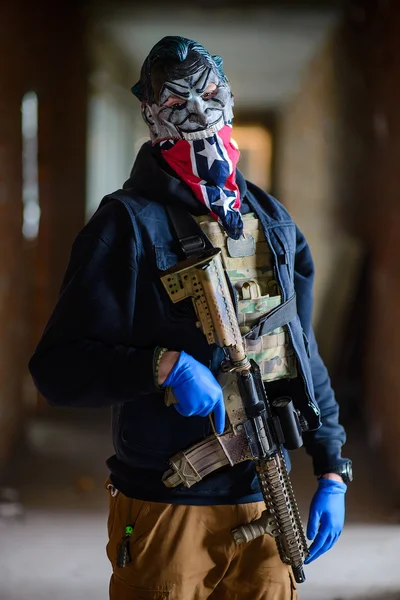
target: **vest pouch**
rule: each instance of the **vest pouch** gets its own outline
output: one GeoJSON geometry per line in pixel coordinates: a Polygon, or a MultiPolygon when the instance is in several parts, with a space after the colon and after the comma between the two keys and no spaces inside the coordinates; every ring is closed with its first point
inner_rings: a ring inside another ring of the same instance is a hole
{"type": "MultiPolygon", "coordinates": [[[[248,357],[254,359],[260,367],[262,377],[264,381],[272,381],[282,378],[292,378],[297,377],[297,366],[295,354],[290,342],[289,334],[286,327],[280,327],[269,333],[261,336],[253,340],[245,338],[245,347],[248,357]]],[[[238,301],[238,318],[241,332],[244,336],[261,318],[269,313],[274,309],[281,305],[281,295],[274,296],[263,296],[238,301]]]]}
{"type": "MultiPolygon", "coordinates": [[[[241,333],[245,335],[264,317],[283,304],[279,287],[274,275],[274,256],[265,236],[261,223],[254,213],[243,215],[244,231],[254,242],[253,251],[236,252],[232,252],[232,243],[228,243],[227,235],[216,221],[209,216],[203,216],[196,218],[214,246],[221,248],[224,265],[232,285],[235,290],[238,310],[238,320],[241,333]]],[[[259,365],[263,380],[268,382],[277,380],[297,377],[297,360],[292,346],[287,327],[283,326],[276,329],[253,340],[244,338],[246,352],[249,359],[254,359],[259,365]]]]}
{"type": "Polygon", "coordinates": [[[269,382],[284,378],[291,379],[297,377],[297,362],[295,354],[291,344],[289,334],[286,327],[282,327],[269,334],[262,335],[254,340],[247,338],[244,339],[246,353],[249,359],[255,360],[259,366],[263,380],[269,382]]]}

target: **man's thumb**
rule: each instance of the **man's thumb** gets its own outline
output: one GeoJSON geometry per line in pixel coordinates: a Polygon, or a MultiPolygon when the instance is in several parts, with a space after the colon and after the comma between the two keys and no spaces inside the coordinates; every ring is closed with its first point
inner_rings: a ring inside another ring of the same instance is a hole
{"type": "Polygon", "coordinates": [[[215,425],[216,431],[220,434],[222,434],[224,430],[225,426],[225,407],[224,402],[222,396],[221,399],[215,406],[214,411],[215,425]]]}

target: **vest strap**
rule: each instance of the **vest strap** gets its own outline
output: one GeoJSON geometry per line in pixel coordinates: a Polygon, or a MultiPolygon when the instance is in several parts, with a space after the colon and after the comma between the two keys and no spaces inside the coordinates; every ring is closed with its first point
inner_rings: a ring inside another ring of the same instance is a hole
{"type": "Polygon", "coordinates": [[[296,294],[295,294],[285,302],[274,309],[265,316],[260,319],[257,324],[252,327],[249,332],[242,337],[254,340],[261,336],[271,332],[277,328],[285,325],[292,321],[297,316],[296,294]]]}
{"type": "Polygon", "coordinates": [[[179,207],[168,204],[166,207],[168,214],[184,254],[188,258],[194,255],[199,254],[205,250],[207,245],[206,242],[207,239],[200,227],[187,210],[183,207],[179,207]]]}

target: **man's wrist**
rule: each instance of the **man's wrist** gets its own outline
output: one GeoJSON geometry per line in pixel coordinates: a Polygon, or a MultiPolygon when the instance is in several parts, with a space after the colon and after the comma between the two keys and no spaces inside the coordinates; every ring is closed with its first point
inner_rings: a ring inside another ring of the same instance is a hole
{"type": "Polygon", "coordinates": [[[157,385],[162,386],[168,377],[170,373],[174,367],[179,357],[180,352],[175,351],[171,351],[164,349],[164,351],[161,355],[159,360],[158,367],[156,372],[157,378],[157,385]]]}
{"type": "Polygon", "coordinates": [[[318,478],[319,479],[323,478],[336,481],[343,483],[344,483],[344,481],[342,477],[339,474],[335,473],[327,473],[318,478]]]}
{"type": "Polygon", "coordinates": [[[352,465],[352,461],[348,459],[342,459],[342,461],[336,465],[332,465],[327,468],[325,472],[323,471],[318,474],[318,479],[321,479],[322,477],[344,483],[347,485],[353,480],[352,465]]]}

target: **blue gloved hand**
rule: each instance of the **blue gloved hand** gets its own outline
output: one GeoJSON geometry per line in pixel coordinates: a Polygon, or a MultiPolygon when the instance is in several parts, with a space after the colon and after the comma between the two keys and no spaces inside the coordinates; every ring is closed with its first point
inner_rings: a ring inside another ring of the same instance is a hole
{"type": "Polygon", "coordinates": [[[347,485],[338,481],[325,478],[320,478],[318,485],[318,489],[315,494],[311,503],[307,531],[307,536],[309,540],[314,540],[309,550],[310,553],[304,564],[308,564],[329,550],[334,544],[342,532],[345,516],[345,493],[347,489],[347,485]]]}
{"type": "Polygon", "coordinates": [[[212,373],[208,368],[188,354],[182,351],[178,359],[162,386],[171,386],[178,404],[174,404],[175,409],[182,415],[187,417],[195,415],[205,417],[215,410],[215,428],[219,434],[223,433],[225,425],[225,408],[223,397],[222,389],[212,373]]]}

